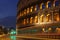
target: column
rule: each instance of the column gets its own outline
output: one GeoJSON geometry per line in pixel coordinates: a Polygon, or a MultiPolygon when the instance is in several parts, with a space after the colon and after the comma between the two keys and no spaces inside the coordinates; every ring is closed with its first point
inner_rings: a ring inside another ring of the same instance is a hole
{"type": "Polygon", "coordinates": [[[60,20],[60,7],[59,9],[59,22],[60,20]]]}
{"type": "Polygon", "coordinates": [[[33,10],[33,6],[31,6],[30,11],[31,13],[33,10]]]}
{"type": "Polygon", "coordinates": [[[52,9],[55,5],[55,4],[54,0],[52,0],[51,3],[51,7],[52,9]]]}
{"type": "Polygon", "coordinates": [[[52,15],[52,24],[54,22],[53,15],[53,11],[51,11],[52,15]]]}
{"type": "Polygon", "coordinates": [[[27,8],[27,15],[29,12],[29,8],[27,8]]]}
{"type": "Polygon", "coordinates": [[[55,7],[55,0],[53,2],[53,7],[55,7]]]}
{"type": "Polygon", "coordinates": [[[42,7],[43,3],[40,4],[40,9],[42,9],[42,7]]]}
{"type": "Polygon", "coordinates": [[[29,18],[27,18],[27,24],[29,24],[29,18]]]}
{"type": "Polygon", "coordinates": [[[46,7],[47,9],[48,7],[48,5],[49,1],[48,1],[45,3],[46,7]]]}
{"type": "Polygon", "coordinates": [[[46,23],[46,13],[48,12],[45,12],[44,15],[44,23],[46,23]]]}
{"type": "MultiPolygon", "coordinates": [[[[38,12],[38,22],[40,25],[40,12],[38,12]]],[[[40,11],[40,10],[39,9],[39,11],[40,11]]]]}
{"type": "Polygon", "coordinates": [[[35,19],[33,15],[33,17],[33,25],[35,23],[34,21],[35,19]]]}

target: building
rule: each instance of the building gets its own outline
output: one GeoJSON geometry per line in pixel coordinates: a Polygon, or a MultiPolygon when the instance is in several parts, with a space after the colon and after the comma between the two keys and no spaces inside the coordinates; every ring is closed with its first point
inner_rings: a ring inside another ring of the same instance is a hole
{"type": "Polygon", "coordinates": [[[46,33],[56,33],[56,32],[60,33],[59,30],[60,32],[60,3],[59,5],[60,1],[58,0],[19,0],[18,4],[17,5],[17,21],[16,22],[17,34],[22,34],[20,33],[25,34],[30,34],[43,33],[41,32],[46,33]]]}

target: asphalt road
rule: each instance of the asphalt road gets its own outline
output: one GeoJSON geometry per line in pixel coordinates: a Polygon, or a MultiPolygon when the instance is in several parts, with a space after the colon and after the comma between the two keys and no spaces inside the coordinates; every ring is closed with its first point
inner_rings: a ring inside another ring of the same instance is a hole
{"type": "Polygon", "coordinates": [[[16,36],[12,35],[3,35],[5,36],[1,36],[0,39],[1,40],[16,40],[16,36]]]}
{"type": "Polygon", "coordinates": [[[12,40],[10,38],[6,37],[0,37],[0,40],[12,40]]]}
{"type": "Polygon", "coordinates": [[[25,35],[18,35],[16,36],[17,40],[60,40],[60,39],[56,39],[48,38],[42,38],[37,36],[25,35]]]}
{"type": "Polygon", "coordinates": [[[46,38],[42,38],[34,36],[30,36],[22,35],[17,36],[19,35],[14,36],[16,35],[6,35],[2,37],[0,37],[0,40],[60,40],[60,39],[54,39],[46,38]]]}

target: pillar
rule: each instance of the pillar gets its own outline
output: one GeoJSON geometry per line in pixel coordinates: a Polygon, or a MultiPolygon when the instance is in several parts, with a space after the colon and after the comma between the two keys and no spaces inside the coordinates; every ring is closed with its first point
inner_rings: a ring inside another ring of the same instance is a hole
{"type": "Polygon", "coordinates": [[[60,20],[60,7],[59,9],[59,22],[60,20]]]}
{"type": "Polygon", "coordinates": [[[55,2],[53,2],[53,7],[55,7],[55,2]]]}
{"type": "Polygon", "coordinates": [[[33,10],[33,6],[31,6],[30,11],[31,13],[33,10]]]}
{"type": "Polygon", "coordinates": [[[47,1],[45,5],[46,5],[46,8],[48,8],[48,5],[49,1],[47,1]]]}
{"type": "Polygon", "coordinates": [[[42,9],[42,7],[43,3],[40,4],[40,9],[42,9]]]}
{"type": "Polygon", "coordinates": [[[54,15],[53,11],[51,11],[52,15],[51,13],[52,17],[52,22],[54,22],[54,15]]]}
{"type": "Polygon", "coordinates": [[[29,18],[27,18],[27,24],[29,24],[29,18]]]}
{"type": "Polygon", "coordinates": [[[45,12],[44,15],[44,23],[46,23],[46,13],[48,12],[45,12]]]}
{"type": "Polygon", "coordinates": [[[35,19],[33,15],[33,17],[33,25],[35,23],[34,21],[35,19]]]}
{"type": "Polygon", "coordinates": [[[54,0],[52,0],[51,3],[51,8],[55,7],[55,3],[54,0]]]}
{"type": "Polygon", "coordinates": [[[38,22],[40,25],[40,12],[38,12],[38,22]]]}
{"type": "Polygon", "coordinates": [[[29,12],[29,8],[27,8],[27,15],[29,12]]]}

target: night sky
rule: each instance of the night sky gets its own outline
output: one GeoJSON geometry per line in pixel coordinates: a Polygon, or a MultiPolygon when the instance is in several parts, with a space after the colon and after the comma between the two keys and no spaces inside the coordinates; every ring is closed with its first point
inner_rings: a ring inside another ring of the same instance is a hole
{"type": "MultiPolygon", "coordinates": [[[[17,12],[16,14],[17,10],[16,12],[17,6],[17,4],[18,0],[0,0],[0,18],[3,18],[9,16],[16,16],[17,12]]],[[[58,3],[59,2],[56,2],[56,6],[58,3]]]]}
{"type": "Polygon", "coordinates": [[[0,18],[2,18],[10,16],[16,16],[16,12],[18,11],[16,11],[17,7],[17,4],[18,0],[0,0],[0,18]]]}

